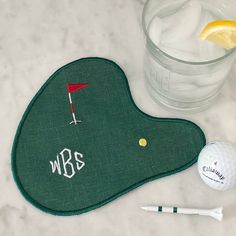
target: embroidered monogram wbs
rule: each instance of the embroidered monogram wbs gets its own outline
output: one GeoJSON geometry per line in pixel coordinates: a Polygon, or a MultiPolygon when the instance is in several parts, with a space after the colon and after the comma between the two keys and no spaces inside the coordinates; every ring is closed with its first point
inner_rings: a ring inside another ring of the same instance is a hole
{"type": "Polygon", "coordinates": [[[71,149],[65,148],[58,154],[57,155],[56,160],[52,161],[50,161],[51,169],[51,170],[53,174],[57,173],[58,175],[62,175],[67,178],[71,178],[85,166],[85,162],[81,160],[83,158],[83,154],[79,153],[80,152],[75,151],[73,157],[71,149]]]}

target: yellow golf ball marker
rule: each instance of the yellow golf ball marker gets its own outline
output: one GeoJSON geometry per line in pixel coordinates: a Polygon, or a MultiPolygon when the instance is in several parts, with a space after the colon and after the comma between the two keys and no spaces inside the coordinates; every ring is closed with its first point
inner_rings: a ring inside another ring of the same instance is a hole
{"type": "Polygon", "coordinates": [[[139,145],[142,147],[146,147],[147,145],[147,140],[144,138],[140,138],[139,141],[139,145]]]}

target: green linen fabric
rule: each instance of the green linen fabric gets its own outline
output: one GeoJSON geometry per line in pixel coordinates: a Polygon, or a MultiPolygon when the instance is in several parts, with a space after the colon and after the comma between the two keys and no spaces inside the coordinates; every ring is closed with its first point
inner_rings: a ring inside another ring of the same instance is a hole
{"type": "Polygon", "coordinates": [[[99,58],[84,58],[66,65],[54,73],[42,87],[32,100],[24,114],[17,131],[12,150],[12,168],[15,180],[24,197],[41,210],[57,215],[71,215],[80,214],[99,207],[149,181],[175,173],[187,168],[196,162],[199,152],[205,144],[205,137],[201,129],[192,122],[180,119],[158,118],[147,115],[137,108],[132,99],[126,76],[119,66],[110,60],[99,58]],[[70,92],[76,118],[82,121],[76,125],[70,123],[73,119],[69,100],[67,84],[77,84],[86,82],[90,85],[75,92],[70,92]],[[147,146],[140,146],[138,141],[143,137],[147,142],[147,146]]]}

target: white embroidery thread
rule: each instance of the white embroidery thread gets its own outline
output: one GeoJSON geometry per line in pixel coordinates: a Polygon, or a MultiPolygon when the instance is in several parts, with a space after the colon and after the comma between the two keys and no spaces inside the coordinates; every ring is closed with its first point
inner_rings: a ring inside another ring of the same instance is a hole
{"type": "Polygon", "coordinates": [[[78,171],[82,169],[84,167],[85,163],[83,161],[79,160],[78,156],[81,158],[83,158],[83,154],[76,152],[74,154],[76,161],[76,166],[78,171]]]}
{"type": "Polygon", "coordinates": [[[75,153],[74,151],[74,158],[73,158],[71,150],[67,148],[64,148],[57,156],[56,160],[52,161],[50,161],[51,169],[53,174],[57,172],[60,175],[62,175],[62,171],[64,172],[63,175],[65,177],[70,179],[71,178],[76,174],[76,169],[78,173],[85,165],[85,162],[80,159],[83,158],[83,154],[80,153],[76,151],[75,153]],[[58,157],[60,156],[61,158],[58,157]],[[63,170],[62,168],[63,166],[63,170]]]}
{"type": "Polygon", "coordinates": [[[57,160],[53,161],[50,161],[51,166],[52,170],[52,174],[53,173],[57,170],[59,175],[61,175],[61,170],[60,163],[58,155],[57,156],[57,160]]]}

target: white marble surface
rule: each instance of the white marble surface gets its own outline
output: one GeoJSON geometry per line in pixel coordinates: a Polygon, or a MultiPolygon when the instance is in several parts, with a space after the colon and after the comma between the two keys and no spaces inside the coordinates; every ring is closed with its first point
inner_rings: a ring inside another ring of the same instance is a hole
{"type": "MultiPolygon", "coordinates": [[[[232,236],[236,234],[236,190],[225,192],[218,192],[210,189],[202,183],[198,175],[196,165],[181,173],[152,182],[139,188],[111,203],[101,208],[79,216],[69,217],[57,217],[42,212],[26,202],[18,190],[13,180],[10,163],[10,155],[15,132],[22,115],[27,105],[39,88],[54,71],[61,66],[80,57],[95,56],[106,57],[114,60],[123,68],[129,80],[134,100],[143,111],[156,116],[176,116],[165,111],[152,101],[144,88],[142,69],[142,59],[144,40],[141,28],[141,13],[144,0],[43,0],[0,0],[0,7],[0,140],[0,236],[57,235],[99,235],[103,236],[118,235],[129,236],[150,235],[167,236],[184,235],[188,236],[197,235],[232,236]],[[152,214],[141,211],[138,207],[148,204],[160,204],[167,205],[203,207],[209,208],[222,205],[225,209],[225,219],[220,223],[210,218],[152,214]]],[[[181,116],[191,119],[203,128],[209,140],[227,140],[236,142],[236,70],[234,64],[232,75],[223,88],[222,94],[212,108],[204,112],[195,115],[181,116]]]]}

